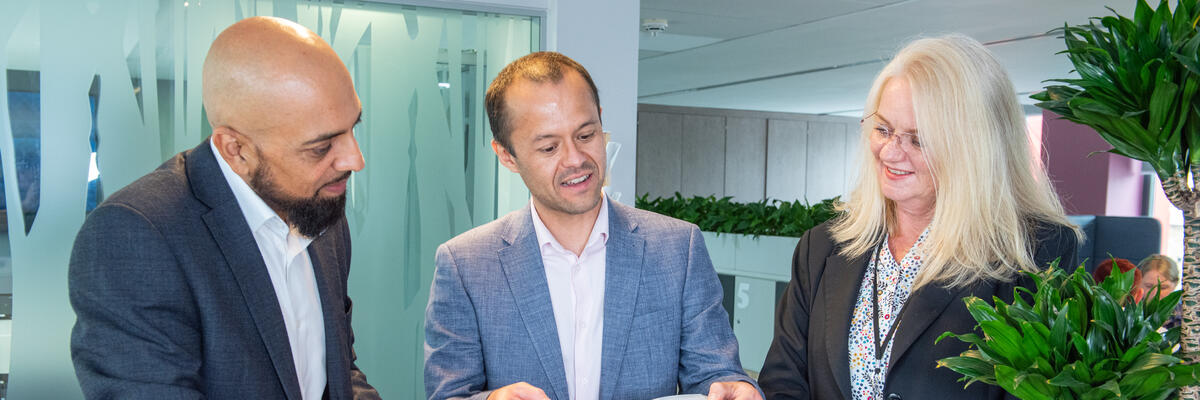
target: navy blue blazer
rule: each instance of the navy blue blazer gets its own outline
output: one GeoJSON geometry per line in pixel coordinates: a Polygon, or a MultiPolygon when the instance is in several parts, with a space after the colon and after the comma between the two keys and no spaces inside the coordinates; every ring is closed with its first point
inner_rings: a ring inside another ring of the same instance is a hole
{"type": "MultiPolygon", "coordinates": [[[[609,201],[609,237],[607,241],[600,386],[600,400],[649,399],[678,393],[707,393],[710,383],[721,381],[755,382],[744,373],[738,359],[738,345],[722,303],[722,289],[696,225],[609,201]]],[[[426,313],[425,386],[429,399],[484,399],[496,388],[523,381],[542,389],[550,399],[568,400],[568,389],[547,280],[529,206],[447,241],[437,250],[437,266],[426,313]]]]}
{"type": "MultiPolygon", "coordinates": [[[[75,241],[69,268],[69,298],[78,318],[72,332],[71,351],[77,376],[86,398],[153,399],[302,399],[280,306],[255,239],[206,139],[200,146],[173,157],[156,170],[115,193],[89,214],[75,241]]],[[[351,303],[346,291],[351,249],[348,226],[344,218],[308,246],[324,317],[326,344],[327,396],[331,399],[379,398],[354,363],[351,303]]]]}

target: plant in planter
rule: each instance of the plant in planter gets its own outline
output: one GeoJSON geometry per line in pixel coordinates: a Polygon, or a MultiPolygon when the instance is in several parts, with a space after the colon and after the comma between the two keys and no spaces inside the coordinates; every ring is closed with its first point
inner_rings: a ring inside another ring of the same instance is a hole
{"type": "MultiPolygon", "coordinates": [[[[1133,20],[1117,15],[1097,18],[1087,25],[1061,27],[1067,48],[1064,52],[1073,64],[1080,78],[1052,80],[1062,85],[1048,85],[1045,91],[1034,95],[1039,107],[1052,111],[1071,121],[1093,127],[1113,148],[1109,152],[1147,162],[1153,167],[1161,181],[1167,198],[1185,214],[1185,251],[1182,280],[1184,316],[1200,315],[1200,225],[1200,101],[1196,98],[1200,83],[1200,37],[1196,29],[1200,14],[1200,7],[1195,0],[1180,0],[1173,13],[1164,0],[1156,8],[1152,8],[1143,0],[1138,0],[1133,20]]],[[[1200,320],[1185,317],[1182,335],[1183,358],[1192,364],[1200,361],[1200,320]]],[[[1195,386],[1183,390],[1183,398],[1198,399],[1200,394],[1195,386]]]]}
{"type": "Polygon", "coordinates": [[[812,205],[807,205],[798,201],[766,200],[750,203],[741,203],[733,202],[731,196],[718,199],[714,196],[685,198],[676,191],[675,196],[648,200],[648,193],[638,197],[634,206],[638,208],[662,214],[697,224],[701,230],[722,233],[800,237],[809,229],[837,215],[835,206],[839,198],[828,199],[812,205]]]}
{"type": "Polygon", "coordinates": [[[1172,352],[1179,339],[1178,326],[1161,335],[1157,330],[1171,315],[1181,296],[1179,291],[1159,300],[1157,293],[1147,294],[1145,301],[1135,302],[1131,293],[1135,272],[1114,270],[1102,283],[1095,283],[1082,266],[1070,274],[1055,266],[1040,273],[1029,273],[1036,285],[1036,293],[1024,287],[1015,288],[1012,303],[1008,304],[994,297],[994,306],[977,297],[968,297],[963,301],[985,335],[944,333],[937,341],[952,337],[970,344],[970,349],[959,356],[940,360],[938,366],[949,368],[963,375],[967,385],[978,382],[1000,386],[1010,393],[1023,400],[1078,399],[1165,399],[1182,386],[1197,384],[1198,366],[1185,364],[1172,352]]]}

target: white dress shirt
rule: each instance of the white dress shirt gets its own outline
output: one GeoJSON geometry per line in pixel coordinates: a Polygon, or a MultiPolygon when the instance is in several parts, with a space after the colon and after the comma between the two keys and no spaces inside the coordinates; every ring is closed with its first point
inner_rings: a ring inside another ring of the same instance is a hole
{"type": "Polygon", "coordinates": [[[531,214],[547,278],[568,388],[570,400],[598,400],[601,371],[601,353],[603,341],[603,322],[606,260],[606,243],[609,235],[608,206],[606,197],[602,195],[601,208],[584,248],[579,256],[564,248],[547,229],[531,200],[531,214]]]}
{"type": "Polygon", "coordinates": [[[312,239],[300,235],[298,231],[288,226],[251,188],[243,179],[234,172],[210,141],[210,145],[221,169],[253,234],[268,271],[282,314],[303,399],[320,399],[324,392],[327,380],[325,367],[326,355],[323,315],[310,256],[306,250],[312,239]]]}

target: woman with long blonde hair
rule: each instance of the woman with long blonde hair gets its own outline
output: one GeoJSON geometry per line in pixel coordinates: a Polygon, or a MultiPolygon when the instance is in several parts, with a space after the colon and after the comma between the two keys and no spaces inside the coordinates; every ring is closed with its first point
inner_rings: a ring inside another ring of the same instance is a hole
{"type": "Polygon", "coordinates": [[[1061,256],[1063,265],[1074,265],[1080,232],[1067,219],[1038,159],[1032,157],[1024,116],[1005,70],[982,44],[965,36],[953,35],[914,41],[901,50],[878,75],[867,98],[861,132],[863,153],[859,180],[843,208],[843,215],[806,233],[795,250],[792,279],[777,311],[775,336],[759,379],[767,399],[1000,399],[1006,395],[996,386],[974,385],[965,389],[954,371],[935,367],[938,359],[957,355],[967,347],[953,339],[933,344],[943,331],[968,332],[976,325],[960,299],[972,295],[991,300],[992,295],[1011,300],[1014,285],[1026,284],[1023,271],[1036,271],[1061,256]]]}

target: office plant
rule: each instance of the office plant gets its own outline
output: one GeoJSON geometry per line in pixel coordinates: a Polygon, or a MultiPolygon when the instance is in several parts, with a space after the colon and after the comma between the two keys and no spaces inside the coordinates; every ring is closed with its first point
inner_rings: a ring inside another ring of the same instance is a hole
{"type": "Polygon", "coordinates": [[[968,385],[978,382],[999,386],[1022,400],[1093,399],[1166,399],[1182,386],[1197,384],[1196,364],[1183,364],[1172,350],[1179,340],[1179,326],[1161,333],[1157,330],[1172,314],[1182,294],[1178,291],[1160,299],[1157,292],[1148,293],[1142,301],[1136,301],[1132,293],[1135,270],[1122,273],[1117,268],[1102,282],[1096,283],[1082,266],[1070,274],[1056,266],[1031,275],[1037,291],[1017,286],[1010,304],[995,298],[990,302],[973,296],[963,300],[985,335],[944,333],[937,341],[952,337],[970,344],[970,349],[959,356],[940,359],[937,366],[949,368],[961,374],[968,385]]]}
{"type": "MultiPolygon", "coordinates": [[[[1045,91],[1034,95],[1039,107],[1049,110],[1071,121],[1089,126],[1114,148],[1108,152],[1146,162],[1153,167],[1162,183],[1164,192],[1173,205],[1183,211],[1185,223],[1185,250],[1182,281],[1184,316],[1200,316],[1200,189],[1200,100],[1196,96],[1200,83],[1200,35],[1196,35],[1200,9],[1197,0],[1180,0],[1172,13],[1165,0],[1154,9],[1142,0],[1137,5],[1132,19],[1117,14],[1093,19],[1089,24],[1059,28],[1067,47],[1063,53],[1070,59],[1079,77],[1051,80],[1045,91]]],[[[1186,318],[1181,336],[1183,358],[1190,363],[1200,362],[1200,319],[1186,318]]],[[[1190,386],[1181,391],[1183,399],[1200,399],[1200,388],[1190,386]]]]}

